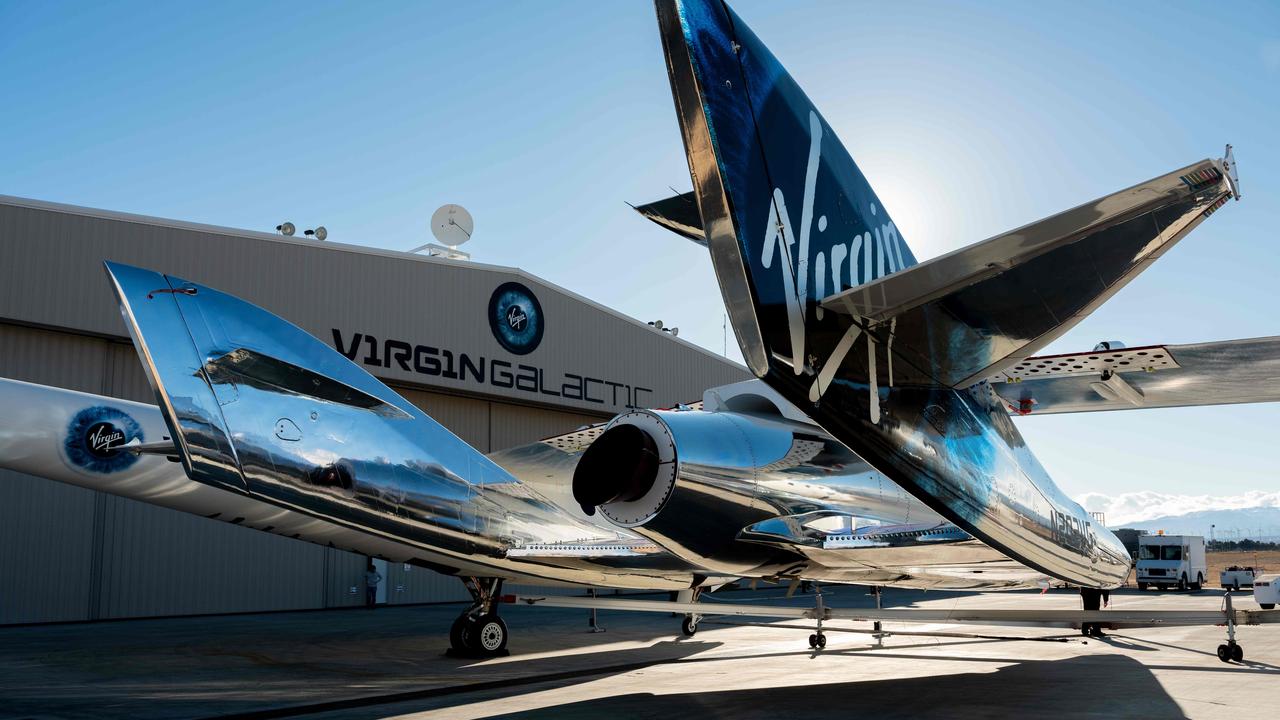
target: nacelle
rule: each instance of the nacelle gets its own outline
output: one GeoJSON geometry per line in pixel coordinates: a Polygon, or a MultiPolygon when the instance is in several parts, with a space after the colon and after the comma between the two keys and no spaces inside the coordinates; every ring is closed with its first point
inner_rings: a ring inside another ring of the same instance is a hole
{"type": "Polygon", "coordinates": [[[844,447],[807,426],[731,412],[675,411],[636,411],[618,415],[583,454],[573,475],[573,497],[589,515],[598,511],[608,520],[646,536],[683,559],[720,573],[744,575],[776,574],[803,562],[799,556],[782,548],[738,540],[739,533],[755,523],[795,511],[789,497],[776,496],[761,481],[772,472],[809,463],[828,449],[858,462],[844,447]]]}

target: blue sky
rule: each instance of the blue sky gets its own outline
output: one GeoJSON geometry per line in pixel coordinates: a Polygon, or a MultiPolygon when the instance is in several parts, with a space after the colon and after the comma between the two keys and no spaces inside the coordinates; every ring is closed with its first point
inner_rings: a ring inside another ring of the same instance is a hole
{"type": "MultiPolygon", "coordinates": [[[[721,350],[723,309],[705,251],[645,223],[625,205],[688,189],[689,182],[652,9],[648,3],[51,3],[0,1],[0,193],[267,231],[286,218],[304,228],[324,223],[336,241],[404,250],[430,240],[426,221],[440,203],[461,202],[476,216],[475,260],[519,267],[643,320],[661,318],[694,343],[721,350]]],[[[918,257],[926,259],[1168,171],[1236,146],[1245,199],[1224,209],[1048,351],[1085,350],[1104,338],[1136,345],[1278,335],[1280,141],[1280,5],[1185,3],[780,3],[741,1],[733,6],[804,86],[873,184],[918,257]]],[[[1018,423],[1055,480],[1070,493],[1139,491],[1223,495],[1276,488],[1274,440],[1280,405],[1258,405],[1026,418],[1018,423]]]]}

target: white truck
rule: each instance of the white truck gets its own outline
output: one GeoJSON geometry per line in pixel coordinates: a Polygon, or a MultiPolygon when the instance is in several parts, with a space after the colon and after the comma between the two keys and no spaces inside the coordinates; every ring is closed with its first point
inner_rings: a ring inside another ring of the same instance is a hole
{"type": "Polygon", "coordinates": [[[1253,586],[1254,599],[1263,610],[1273,610],[1280,601],[1280,574],[1269,574],[1256,577],[1253,586]]]}
{"type": "Polygon", "coordinates": [[[1180,590],[1192,589],[1198,590],[1203,587],[1207,570],[1204,536],[1154,534],[1138,537],[1139,551],[1136,569],[1138,590],[1153,586],[1163,589],[1176,588],[1180,590]]]}

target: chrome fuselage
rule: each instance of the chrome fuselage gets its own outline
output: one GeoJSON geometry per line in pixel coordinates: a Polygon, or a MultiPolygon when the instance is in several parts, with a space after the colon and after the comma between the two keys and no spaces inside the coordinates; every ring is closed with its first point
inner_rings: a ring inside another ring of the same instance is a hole
{"type": "MultiPolygon", "coordinates": [[[[13,409],[0,423],[0,465],[8,469],[99,490],[245,527],[458,575],[500,576],[524,582],[673,590],[743,576],[772,576],[938,588],[1027,587],[1045,581],[1042,575],[1011,561],[952,528],[948,535],[939,516],[807,422],[761,411],[759,403],[779,400],[756,381],[707,392],[709,410],[659,411],[654,415],[691,428],[714,416],[734,426],[760,464],[722,454],[682,460],[678,473],[689,481],[703,483],[727,503],[706,510],[726,515],[717,522],[752,531],[723,537],[711,533],[718,519],[704,516],[684,544],[646,534],[644,527],[623,527],[598,514],[590,518],[575,506],[571,480],[583,450],[604,428],[583,431],[581,440],[563,436],[494,453],[488,458],[505,470],[500,482],[466,483],[466,492],[438,492],[439,485],[405,482],[406,475],[442,465],[427,452],[403,467],[391,468],[385,455],[346,460],[356,480],[353,492],[337,487],[303,486],[285,506],[278,489],[269,494],[217,486],[189,478],[175,453],[170,430],[156,406],[0,378],[0,405],[13,409]],[[700,537],[719,547],[739,545],[740,566],[726,565],[685,551],[700,537]],[[104,424],[120,434],[109,447],[98,448],[98,462],[88,461],[96,426],[104,424]],[[726,406],[748,400],[757,404],[755,413],[732,411],[726,406]],[[130,452],[125,444],[142,444],[146,452],[130,452]],[[739,515],[722,513],[728,506],[742,509],[739,515]],[[894,528],[892,538],[875,530],[894,528]],[[771,527],[769,518],[789,519],[771,527]]],[[[724,445],[714,436],[694,440],[706,449],[724,445]]]]}

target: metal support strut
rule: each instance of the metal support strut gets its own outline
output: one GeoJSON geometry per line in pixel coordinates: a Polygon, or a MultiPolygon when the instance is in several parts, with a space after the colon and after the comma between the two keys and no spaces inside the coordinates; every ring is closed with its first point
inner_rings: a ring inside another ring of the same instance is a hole
{"type": "Polygon", "coordinates": [[[473,603],[464,614],[476,617],[483,614],[496,613],[496,606],[503,582],[501,578],[462,577],[462,582],[472,597],[473,603]]]}
{"type": "MultiPolygon", "coordinates": [[[[600,633],[608,631],[598,623],[597,609],[593,606],[589,612],[588,624],[590,633],[600,633]]],[[[588,589],[588,596],[594,599],[598,595],[594,587],[588,589]]]]}
{"type": "MultiPolygon", "coordinates": [[[[877,647],[883,647],[883,639],[886,635],[882,629],[882,622],[876,619],[873,623],[873,635],[877,647]]],[[[882,610],[882,588],[879,586],[872,586],[871,590],[875,600],[876,610],[882,610]]]]}

